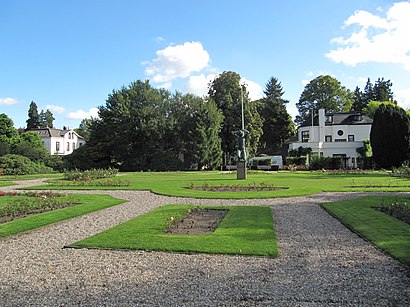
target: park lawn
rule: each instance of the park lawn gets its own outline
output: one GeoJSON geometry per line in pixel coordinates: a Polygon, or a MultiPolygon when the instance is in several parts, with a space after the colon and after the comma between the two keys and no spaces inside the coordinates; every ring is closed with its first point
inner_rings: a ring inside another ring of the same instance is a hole
{"type": "Polygon", "coordinates": [[[122,173],[118,178],[131,181],[129,186],[64,186],[64,181],[56,179],[50,180],[50,184],[29,188],[34,189],[107,190],[148,190],[160,195],[200,198],[238,199],[245,198],[269,198],[299,196],[313,194],[325,191],[330,192],[364,191],[368,192],[381,191],[410,191],[410,179],[393,177],[384,172],[350,173],[342,173],[338,174],[317,172],[300,171],[296,172],[282,171],[278,172],[249,172],[247,180],[236,180],[236,173],[204,172],[144,172],[122,173]],[[203,191],[190,189],[191,185],[198,186],[205,185],[251,185],[265,183],[281,188],[286,188],[272,191],[251,191],[221,192],[203,191]]]}
{"type": "Polygon", "coordinates": [[[372,207],[390,204],[399,201],[410,203],[410,197],[382,197],[370,196],[357,199],[322,204],[322,207],[348,227],[371,242],[376,246],[405,264],[410,265],[410,225],[399,220],[372,207]]]}
{"type": "MultiPolygon", "coordinates": [[[[71,194],[69,199],[79,203],[73,206],[46,212],[31,215],[8,222],[4,223],[0,223],[0,238],[11,235],[32,230],[38,228],[57,222],[75,217],[123,203],[126,201],[117,199],[107,195],[81,195],[71,194]]],[[[2,196],[0,199],[0,206],[4,205],[13,198],[23,197],[25,196],[2,196]]]]}
{"type": "Polygon", "coordinates": [[[240,255],[277,256],[278,252],[271,208],[267,207],[247,206],[211,207],[195,207],[188,205],[169,205],[155,209],[134,219],[98,234],[73,244],[72,247],[91,248],[128,249],[192,253],[231,254],[240,255]],[[173,216],[177,219],[181,218],[192,208],[224,209],[229,211],[214,232],[210,234],[192,235],[186,235],[166,234],[165,231],[169,225],[168,217],[173,216]]]}

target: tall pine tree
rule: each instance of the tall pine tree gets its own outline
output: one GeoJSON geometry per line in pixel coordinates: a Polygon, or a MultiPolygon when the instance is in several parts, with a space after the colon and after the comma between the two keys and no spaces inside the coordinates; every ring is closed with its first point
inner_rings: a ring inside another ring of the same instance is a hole
{"type": "Polygon", "coordinates": [[[29,106],[28,114],[28,118],[26,122],[27,124],[27,129],[25,130],[29,130],[38,128],[40,125],[40,118],[37,105],[36,104],[34,101],[32,101],[29,106]]]}
{"type": "Polygon", "coordinates": [[[271,77],[267,83],[264,91],[265,97],[260,102],[260,114],[264,121],[263,126],[263,134],[260,140],[261,149],[265,151],[270,150],[272,154],[279,149],[287,138],[290,136],[292,130],[293,122],[286,108],[288,101],[282,98],[284,92],[281,84],[277,78],[271,77]]]}

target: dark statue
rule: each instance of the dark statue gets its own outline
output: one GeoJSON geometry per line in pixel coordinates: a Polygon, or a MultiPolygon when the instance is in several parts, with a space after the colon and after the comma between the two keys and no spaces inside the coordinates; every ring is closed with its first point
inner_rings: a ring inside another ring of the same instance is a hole
{"type": "Polygon", "coordinates": [[[245,141],[246,137],[245,139],[246,134],[249,134],[249,131],[245,129],[241,129],[241,130],[233,132],[233,133],[237,138],[237,160],[240,161],[246,161],[246,156],[245,141]]]}

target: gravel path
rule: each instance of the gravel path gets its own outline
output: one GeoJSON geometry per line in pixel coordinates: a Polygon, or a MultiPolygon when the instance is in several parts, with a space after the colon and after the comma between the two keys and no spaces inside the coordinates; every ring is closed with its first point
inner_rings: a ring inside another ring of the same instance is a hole
{"type": "MultiPolygon", "coordinates": [[[[210,200],[166,197],[139,191],[97,191],[129,201],[126,203],[26,233],[0,239],[0,306],[25,306],[29,305],[62,306],[80,305],[85,306],[287,306],[410,306],[410,278],[408,268],[383,253],[353,233],[319,207],[318,203],[363,196],[365,193],[325,193],[303,197],[256,200],[210,200]],[[215,205],[267,205],[272,206],[281,256],[274,258],[195,254],[191,255],[159,252],[64,249],[63,246],[97,233],[155,208],[170,203],[181,203],[215,205]]],[[[2,187],[2,192],[13,188],[2,187]]]]}

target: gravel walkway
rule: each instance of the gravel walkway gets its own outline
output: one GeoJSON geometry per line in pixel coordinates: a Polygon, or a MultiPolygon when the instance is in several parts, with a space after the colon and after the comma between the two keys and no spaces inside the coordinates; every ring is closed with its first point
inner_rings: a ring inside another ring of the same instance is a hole
{"type": "MultiPolygon", "coordinates": [[[[166,197],[139,191],[97,191],[129,201],[127,203],[51,225],[31,232],[0,239],[0,306],[44,305],[49,306],[208,306],[410,306],[410,278],[408,268],[383,253],[350,231],[317,205],[322,202],[363,196],[365,193],[325,193],[303,197],[257,200],[209,200],[166,197]],[[170,203],[181,203],[215,205],[267,205],[273,208],[280,253],[278,258],[251,257],[197,254],[190,255],[158,252],[64,249],[63,246],[97,233],[155,208],[170,203]]],[[[3,192],[13,188],[0,188],[3,192]]]]}

